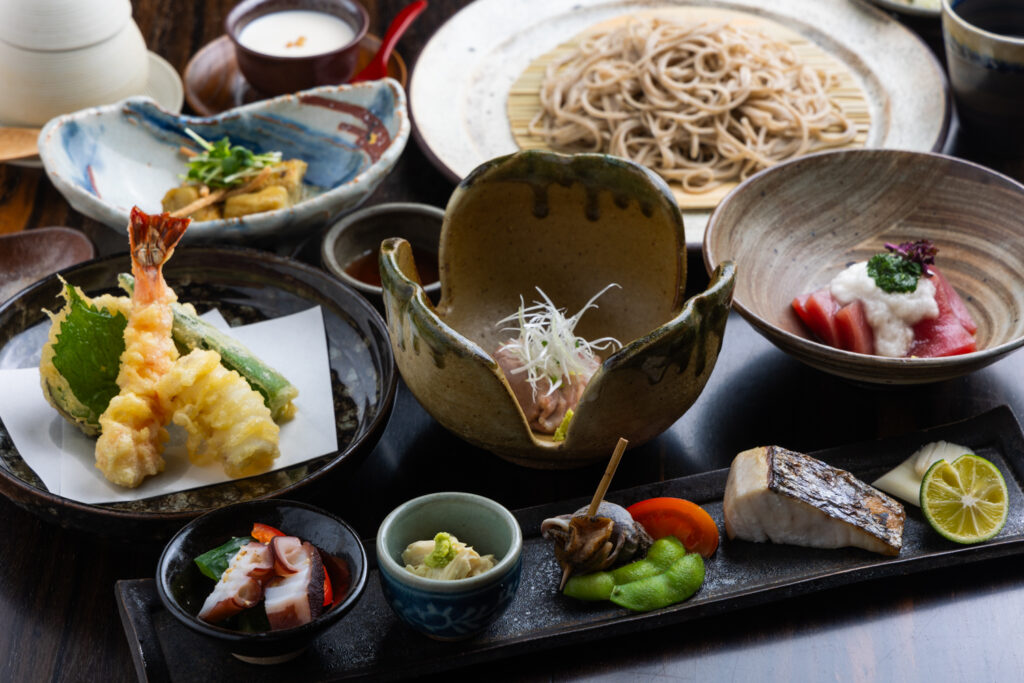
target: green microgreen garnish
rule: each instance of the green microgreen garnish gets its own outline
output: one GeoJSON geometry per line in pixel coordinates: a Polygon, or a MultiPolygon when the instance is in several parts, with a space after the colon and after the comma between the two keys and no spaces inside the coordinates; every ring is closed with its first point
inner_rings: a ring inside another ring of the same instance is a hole
{"type": "Polygon", "coordinates": [[[526,308],[522,298],[517,312],[497,322],[497,325],[516,321],[517,327],[507,327],[502,330],[518,332],[517,336],[502,346],[521,363],[512,373],[527,373],[526,378],[536,396],[538,383],[546,377],[550,385],[545,395],[555,392],[567,379],[580,374],[589,375],[596,349],[600,350],[611,347],[622,347],[621,343],[610,336],[591,341],[576,336],[574,330],[581,317],[588,309],[597,307],[594,302],[609,289],[620,286],[612,282],[593,297],[572,317],[565,318],[565,309],[557,309],[549,298],[540,288],[536,288],[543,299],[526,308]]]}
{"type": "Polygon", "coordinates": [[[932,274],[928,268],[929,264],[933,264],[937,249],[929,240],[920,240],[915,242],[906,242],[896,245],[889,243],[884,244],[889,253],[875,255],[868,261],[867,272],[879,288],[888,293],[913,293],[922,274],[928,277],[932,274]]]}
{"type": "Polygon", "coordinates": [[[240,185],[259,174],[263,168],[280,163],[282,157],[281,152],[272,152],[256,154],[247,148],[239,145],[232,145],[227,137],[211,143],[189,128],[185,128],[185,133],[200,145],[203,151],[189,159],[189,171],[182,179],[215,188],[228,188],[240,185]]]}

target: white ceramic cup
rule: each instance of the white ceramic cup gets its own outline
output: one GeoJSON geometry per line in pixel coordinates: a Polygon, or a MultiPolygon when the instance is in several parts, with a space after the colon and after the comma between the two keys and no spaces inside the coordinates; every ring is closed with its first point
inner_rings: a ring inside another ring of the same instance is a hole
{"type": "Polygon", "coordinates": [[[106,23],[86,22],[85,31],[63,20],[56,26],[45,23],[51,17],[53,8],[66,0],[0,0],[0,94],[0,125],[40,126],[53,117],[87,107],[113,102],[132,95],[143,94],[148,80],[149,63],[145,42],[137,25],[123,10],[126,0],[73,0],[83,6],[94,6],[111,20],[106,23]],[[39,11],[33,13],[26,10],[26,5],[39,11]],[[17,44],[4,39],[13,35],[17,44]],[[109,26],[119,24],[114,31],[109,33],[109,26]],[[65,32],[55,32],[62,26],[65,32]]]}

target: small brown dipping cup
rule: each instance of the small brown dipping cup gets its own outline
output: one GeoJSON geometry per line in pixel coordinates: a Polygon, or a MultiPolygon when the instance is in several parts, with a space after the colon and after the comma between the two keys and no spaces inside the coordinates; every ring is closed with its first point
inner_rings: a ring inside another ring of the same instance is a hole
{"type": "Polygon", "coordinates": [[[252,86],[268,96],[294,92],[322,85],[333,85],[347,82],[354,73],[359,50],[359,43],[367,31],[369,19],[364,7],[351,0],[244,0],[232,9],[225,20],[225,31],[234,44],[239,69],[252,86]],[[238,39],[243,28],[250,22],[267,14],[290,10],[304,10],[320,12],[338,17],[351,27],[355,35],[351,41],[339,49],[312,55],[296,56],[276,56],[255,51],[241,44],[238,39]]]}
{"type": "Polygon", "coordinates": [[[321,258],[325,269],[346,284],[354,288],[375,305],[382,308],[383,302],[378,263],[380,243],[388,237],[401,237],[409,242],[417,255],[416,261],[425,291],[435,301],[440,290],[437,257],[444,211],[438,207],[415,203],[389,203],[363,208],[345,216],[329,228],[322,243],[321,258]]]}

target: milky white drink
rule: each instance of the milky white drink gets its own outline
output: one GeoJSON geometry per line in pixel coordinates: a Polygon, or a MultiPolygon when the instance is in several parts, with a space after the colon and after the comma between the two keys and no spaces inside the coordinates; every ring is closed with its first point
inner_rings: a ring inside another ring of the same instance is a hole
{"type": "Polygon", "coordinates": [[[356,35],[351,26],[339,17],[321,12],[306,10],[285,10],[260,16],[244,26],[238,36],[238,42],[250,50],[266,55],[286,57],[297,57],[321,54],[334,51],[348,45],[356,35]]]}

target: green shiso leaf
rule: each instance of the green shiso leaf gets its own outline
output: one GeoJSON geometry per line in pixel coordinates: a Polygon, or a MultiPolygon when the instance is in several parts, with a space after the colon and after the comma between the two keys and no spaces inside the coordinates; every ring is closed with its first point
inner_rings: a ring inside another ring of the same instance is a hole
{"type": "Polygon", "coordinates": [[[886,253],[873,256],[868,262],[867,269],[868,274],[875,282],[879,288],[888,293],[907,293],[914,292],[922,272],[921,265],[914,261],[909,260],[895,253],[886,253]]]}
{"type": "Polygon", "coordinates": [[[61,326],[54,348],[53,365],[66,380],[75,397],[98,416],[104,412],[111,399],[120,392],[116,380],[120,365],[120,357],[125,347],[123,335],[128,320],[120,313],[113,314],[93,306],[79,295],[76,289],[70,285],[66,285],[69,311],[61,326]]]}

